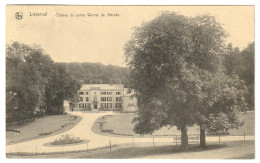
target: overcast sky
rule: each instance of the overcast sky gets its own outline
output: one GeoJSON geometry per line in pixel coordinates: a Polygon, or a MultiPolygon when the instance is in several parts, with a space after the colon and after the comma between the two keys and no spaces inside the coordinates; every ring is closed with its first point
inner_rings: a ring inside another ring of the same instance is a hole
{"type": "Polygon", "coordinates": [[[99,62],[105,64],[110,64],[114,65],[125,66],[124,59],[123,46],[130,38],[133,26],[139,26],[144,21],[148,21],[157,16],[159,12],[167,10],[174,11],[186,16],[193,16],[200,15],[204,13],[210,14],[216,17],[217,21],[219,21],[230,36],[226,41],[242,49],[250,42],[254,41],[254,6],[164,6],[108,6],[104,7],[100,6],[26,6],[7,6],[6,33],[6,37],[7,43],[11,41],[17,41],[29,44],[35,43],[41,45],[54,61],[59,62],[99,62]],[[48,13],[46,17],[34,17],[29,15],[33,13],[44,12],[48,13]],[[16,20],[14,16],[17,11],[23,12],[23,20],[16,20]],[[63,14],[74,14],[74,18],[56,17],[56,13],[63,14]],[[107,15],[108,13],[119,14],[119,17],[100,16],[101,13],[107,15]],[[85,14],[87,17],[75,18],[76,14],[85,14]],[[88,13],[100,15],[97,17],[88,17],[88,13]]]}

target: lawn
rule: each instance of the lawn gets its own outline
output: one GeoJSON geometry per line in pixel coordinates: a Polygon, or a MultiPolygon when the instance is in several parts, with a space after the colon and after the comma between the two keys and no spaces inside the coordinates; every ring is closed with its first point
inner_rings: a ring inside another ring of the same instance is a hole
{"type": "MultiPolygon", "coordinates": [[[[137,115],[133,113],[121,113],[120,115],[110,116],[106,116],[104,120],[105,121],[103,129],[106,130],[113,130],[116,135],[131,136],[136,136],[138,135],[133,132],[134,125],[132,122],[133,118],[137,115]]],[[[240,113],[240,118],[245,121],[245,125],[241,127],[238,129],[233,129],[229,131],[230,135],[233,136],[240,136],[244,135],[244,131],[246,135],[254,135],[255,133],[255,123],[254,112],[250,111],[245,114],[240,113]]],[[[168,128],[170,127],[163,127],[159,130],[154,132],[153,135],[157,136],[174,135],[179,135],[181,134],[179,130],[178,131],[176,127],[168,128]]],[[[191,135],[195,134],[199,134],[199,129],[198,125],[193,127],[189,127],[188,130],[188,134],[191,135]]],[[[97,133],[99,131],[97,122],[101,121],[102,118],[99,118],[95,123],[92,128],[93,131],[97,133]]],[[[108,135],[108,133],[100,133],[103,134],[108,135]]]]}
{"type": "Polygon", "coordinates": [[[134,147],[130,144],[121,144],[115,147],[112,147],[112,151],[108,148],[93,151],[75,152],[60,154],[55,154],[32,156],[27,156],[7,155],[8,158],[79,158],[112,159],[119,159],[135,158],[158,159],[253,159],[255,156],[255,146],[254,141],[237,141],[233,142],[209,143],[205,149],[198,147],[198,145],[190,145],[188,150],[184,151],[180,150],[180,146],[172,143],[157,143],[154,147],[149,144],[145,143],[136,143],[134,147]]]}
{"type": "MultiPolygon", "coordinates": [[[[104,129],[106,130],[110,130],[108,129],[114,130],[115,133],[125,135],[136,135],[133,130],[134,129],[134,125],[132,122],[133,118],[137,115],[136,114],[130,113],[122,113],[122,114],[114,116],[107,116],[104,121],[108,122],[104,124],[104,129]]],[[[180,131],[178,131],[176,127],[168,128],[170,127],[163,127],[159,130],[154,132],[153,135],[159,136],[164,135],[180,135],[180,131]]],[[[188,129],[188,134],[199,134],[199,128],[197,127],[192,127],[188,129]]]]}
{"type": "Polygon", "coordinates": [[[75,120],[74,117],[71,117],[71,114],[63,114],[61,115],[50,115],[46,116],[43,118],[38,118],[33,122],[26,122],[25,124],[21,125],[16,124],[8,125],[6,126],[7,130],[16,130],[20,131],[20,134],[16,134],[15,132],[6,131],[6,141],[7,145],[31,140],[41,138],[48,136],[55,135],[66,131],[74,127],[81,119],[81,117],[77,117],[75,120]]]}

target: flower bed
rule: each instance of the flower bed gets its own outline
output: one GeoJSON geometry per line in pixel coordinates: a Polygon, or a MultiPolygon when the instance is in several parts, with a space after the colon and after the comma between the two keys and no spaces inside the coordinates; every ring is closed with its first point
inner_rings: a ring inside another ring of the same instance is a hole
{"type": "Polygon", "coordinates": [[[53,145],[61,145],[74,144],[83,142],[83,140],[81,140],[81,139],[77,137],[73,137],[67,134],[66,135],[62,135],[61,138],[57,139],[50,144],[53,145]]]}

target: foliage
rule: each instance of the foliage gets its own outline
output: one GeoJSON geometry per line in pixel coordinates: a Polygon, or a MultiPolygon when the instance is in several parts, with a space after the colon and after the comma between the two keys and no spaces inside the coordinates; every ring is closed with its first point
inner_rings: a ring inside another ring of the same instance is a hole
{"type": "Polygon", "coordinates": [[[86,63],[88,62],[82,63],[78,63],[75,62],[71,63],[58,63],[64,66],[70,74],[81,80],[82,83],[87,84],[123,84],[127,87],[129,85],[128,80],[128,73],[127,69],[122,67],[111,65],[104,65],[100,63],[86,63]]]}
{"type": "Polygon", "coordinates": [[[84,141],[82,140],[81,139],[77,137],[78,138],[74,137],[70,136],[72,135],[65,134],[67,135],[63,135],[58,139],[57,139],[50,144],[55,145],[61,145],[74,144],[79,143],[84,141]]]}
{"type": "Polygon", "coordinates": [[[229,78],[223,73],[222,58],[221,54],[225,51],[224,39],[227,35],[221,26],[216,21],[214,17],[206,15],[191,18],[180,15],[173,12],[165,12],[149,22],[144,23],[139,27],[135,28],[131,39],[125,46],[125,52],[126,60],[130,73],[130,80],[131,86],[136,92],[138,99],[138,116],[133,120],[136,124],[134,129],[136,133],[145,134],[150,134],[157,130],[163,126],[175,126],[182,131],[182,147],[186,148],[188,143],[187,131],[187,127],[196,124],[204,125],[212,111],[223,106],[225,107],[213,115],[217,117],[218,113],[222,111],[229,110],[227,114],[230,123],[235,123],[235,116],[231,116],[240,106],[243,107],[238,99],[243,99],[244,88],[240,82],[233,82],[233,78],[229,78]],[[241,96],[238,94],[242,92],[241,96]]]}
{"type": "Polygon", "coordinates": [[[210,75],[204,80],[205,84],[203,85],[203,89],[206,93],[206,97],[203,100],[200,111],[202,116],[197,123],[201,126],[209,124],[209,117],[213,116],[217,117],[224,114],[228,117],[228,123],[232,126],[229,128],[236,128],[241,125],[240,120],[237,113],[242,112],[247,110],[247,105],[245,101],[245,96],[247,92],[247,89],[243,81],[239,80],[239,78],[234,75],[233,78],[229,77],[224,72],[220,71],[216,73],[210,75]]]}
{"type": "Polygon", "coordinates": [[[7,113],[31,114],[37,109],[35,108],[44,108],[44,100],[45,88],[43,79],[36,66],[30,63],[26,63],[26,58],[33,53],[37,52],[36,50],[25,45],[15,42],[11,45],[8,45],[6,51],[6,92],[7,96],[6,101],[7,107],[6,105],[7,113]]]}
{"type": "MultiPolygon", "coordinates": [[[[207,120],[207,123],[206,123],[208,134],[213,135],[225,135],[229,134],[228,131],[230,129],[235,127],[231,125],[233,124],[229,122],[229,118],[226,114],[222,113],[219,113],[217,116],[210,114],[207,120]]],[[[238,127],[238,126],[239,125],[235,126],[238,127]]],[[[238,124],[239,124],[239,123],[235,123],[238,124]]],[[[240,123],[241,124],[242,126],[242,123],[240,123]]]]}
{"type": "Polygon", "coordinates": [[[68,100],[70,104],[76,105],[75,104],[77,101],[77,92],[80,88],[81,86],[79,82],[74,76],[70,75],[68,71],[64,68],[64,66],[57,63],[56,63],[54,67],[54,70],[51,75],[50,83],[47,88],[48,92],[46,95],[48,100],[48,105],[50,109],[49,112],[56,113],[62,113],[63,100],[68,100]]]}
{"type": "Polygon", "coordinates": [[[244,80],[246,85],[248,89],[248,93],[246,96],[246,101],[248,105],[250,110],[254,110],[254,61],[254,57],[255,53],[254,49],[255,47],[254,42],[249,44],[246,48],[241,51],[240,52],[238,48],[233,48],[231,43],[228,45],[223,63],[227,71],[227,74],[231,76],[234,74],[237,74],[241,80],[244,80]]]}
{"type": "Polygon", "coordinates": [[[42,112],[47,111],[47,113],[63,113],[63,100],[67,100],[71,103],[75,102],[75,96],[77,96],[77,92],[80,88],[79,81],[68,73],[64,67],[56,63],[45,53],[43,49],[36,45],[27,45],[17,42],[13,42],[7,45],[6,50],[6,92],[7,96],[6,101],[7,116],[11,116],[14,114],[21,116],[29,114],[34,114],[37,110],[42,112]]]}

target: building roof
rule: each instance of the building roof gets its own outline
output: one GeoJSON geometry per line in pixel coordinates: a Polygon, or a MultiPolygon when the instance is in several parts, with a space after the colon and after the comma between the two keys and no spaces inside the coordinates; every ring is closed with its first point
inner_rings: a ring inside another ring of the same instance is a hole
{"type": "Polygon", "coordinates": [[[122,84],[83,84],[80,90],[122,90],[124,89],[124,85],[122,84]]]}

